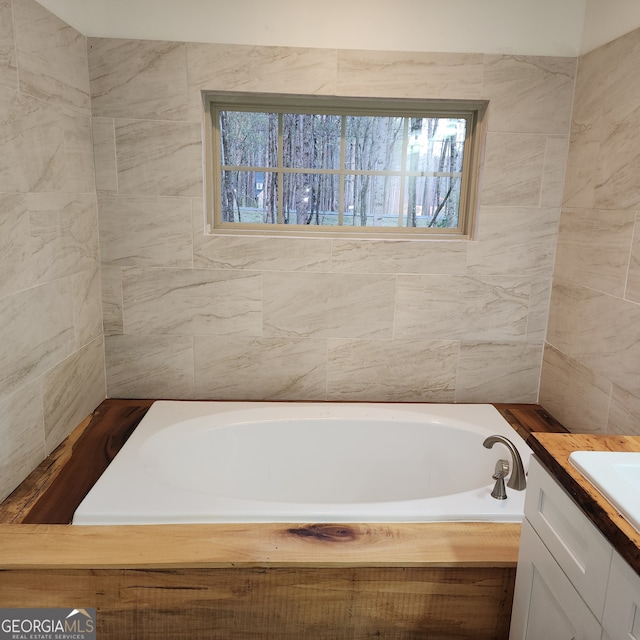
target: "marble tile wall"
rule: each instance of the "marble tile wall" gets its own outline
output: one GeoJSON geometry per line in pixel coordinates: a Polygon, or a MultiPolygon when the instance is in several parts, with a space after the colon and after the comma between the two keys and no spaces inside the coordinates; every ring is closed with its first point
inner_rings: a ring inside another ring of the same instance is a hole
{"type": "Polygon", "coordinates": [[[108,396],[120,397],[479,402],[537,400],[575,83],[576,60],[565,58],[337,50],[180,43],[90,38],[88,50],[98,205],[108,396]],[[335,95],[489,100],[488,131],[476,239],[469,241],[421,241],[205,236],[203,231],[201,115],[201,90],[230,90],[335,95]]]}
{"type": "Polygon", "coordinates": [[[541,380],[540,402],[573,431],[618,434],[640,434],[640,219],[640,191],[638,187],[640,130],[640,30],[636,30],[579,58],[574,108],[547,336],[541,380]]]}
{"type": "Polygon", "coordinates": [[[0,213],[0,501],[68,434],[69,429],[80,423],[105,397],[104,353],[100,288],[97,206],[92,154],[89,80],[86,39],[33,0],[0,0],[0,213]]]}

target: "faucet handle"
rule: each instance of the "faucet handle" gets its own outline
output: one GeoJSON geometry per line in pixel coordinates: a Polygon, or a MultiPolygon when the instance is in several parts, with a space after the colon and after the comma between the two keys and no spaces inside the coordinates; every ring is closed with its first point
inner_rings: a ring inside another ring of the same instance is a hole
{"type": "Polygon", "coordinates": [[[501,459],[496,462],[495,471],[492,477],[493,479],[497,480],[501,478],[505,478],[509,472],[509,464],[507,460],[501,459]]]}
{"type": "Polygon", "coordinates": [[[507,460],[501,459],[497,461],[495,468],[495,472],[492,477],[496,482],[491,494],[492,497],[498,500],[503,500],[507,499],[507,496],[504,479],[509,472],[509,464],[507,460]]]}

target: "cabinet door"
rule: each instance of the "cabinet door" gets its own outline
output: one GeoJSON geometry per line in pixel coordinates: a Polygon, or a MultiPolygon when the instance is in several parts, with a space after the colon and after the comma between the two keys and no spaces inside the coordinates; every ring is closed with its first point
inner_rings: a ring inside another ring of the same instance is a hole
{"type": "Polygon", "coordinates": [[[510,640],[601,640],[601,629],[600,625],[529,523],[525,519],[522,530],[510,634],[510,640]]]}
{"type": "Polygon", "coordinates": [[[618,553],[614,553],[611,566],[602,625],[606,633],[611,640],[640,640],[640,578],[618,553]]]}
{"type": "Polygon", "coordinates": [[[603,613],[609,568],[611,562],[612,546],[588,519],[577,505],[556,481],[536,459],[532,458],[530,462],[529,478],[525,501],[525,516],[598,620],[603,613]]]}

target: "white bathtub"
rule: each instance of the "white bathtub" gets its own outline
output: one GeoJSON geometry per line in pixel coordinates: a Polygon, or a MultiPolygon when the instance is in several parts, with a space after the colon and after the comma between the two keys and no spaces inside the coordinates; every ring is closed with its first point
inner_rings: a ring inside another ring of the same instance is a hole
{"type": "Polygon", "coordinates": [[[487,450],[482,444],[487,435],[504,434],[518,449],[527,469],[531,450],[492,405],[212,402],[157,401],[75,512],[73,524],[132,524],[238,522],[337,522],[522,521],[525,491],[507,490],[508,499],[500,501],[491,497],[495,464],[500,457],[511,461],[508,449],[500,443],[487,450]]]}

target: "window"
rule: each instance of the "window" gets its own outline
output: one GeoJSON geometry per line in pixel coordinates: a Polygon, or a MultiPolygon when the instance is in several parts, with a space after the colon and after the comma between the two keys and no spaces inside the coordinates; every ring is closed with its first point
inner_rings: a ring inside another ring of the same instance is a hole
{"type": "Polygon", "coordinates": [[[336,232],[380,236],[469,236],[473,214],[478,152],[478,128],[484,108],[482,103],[323,97],[226,93],[208,94],[206,102],[211,119],[207,153],[207,207],[209,211],[209,230],[214,232],[331,234],[336,232]]]}

